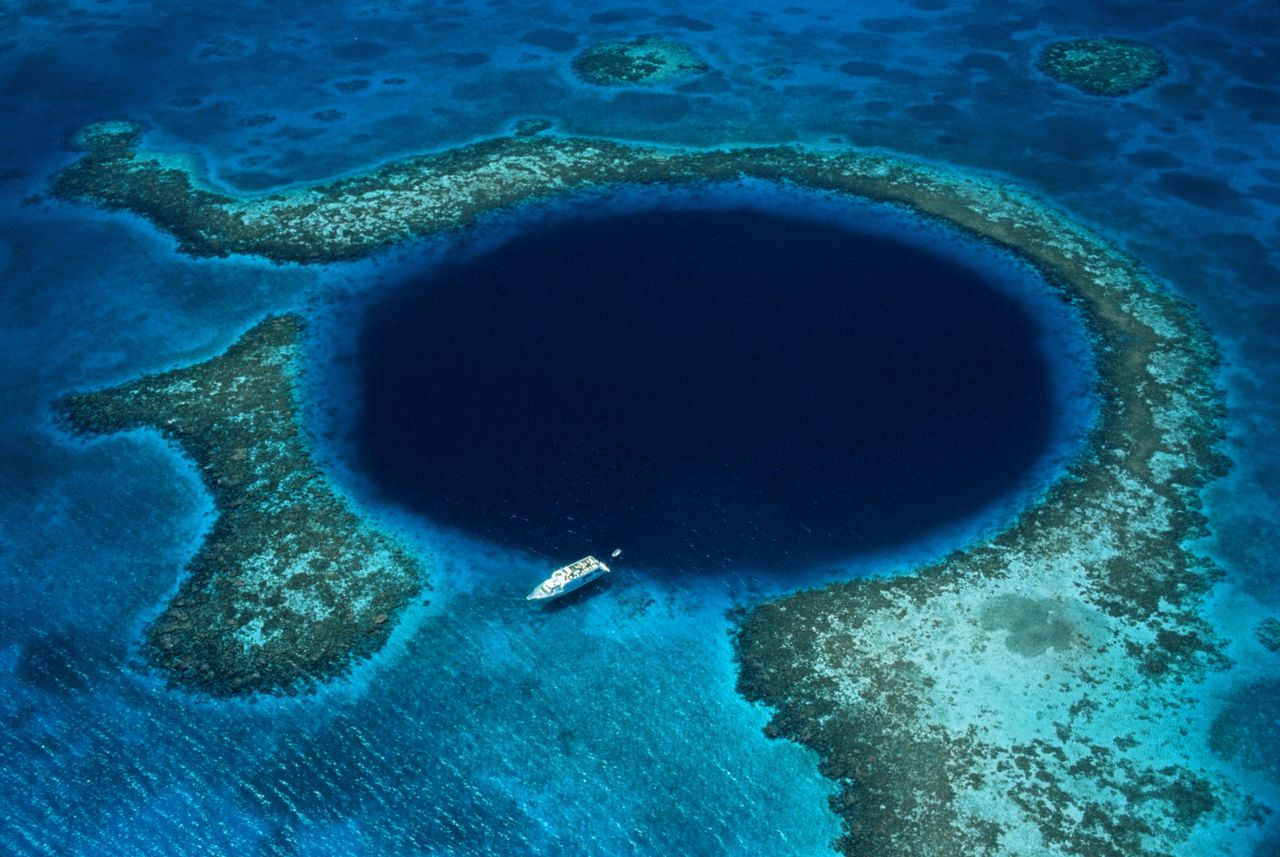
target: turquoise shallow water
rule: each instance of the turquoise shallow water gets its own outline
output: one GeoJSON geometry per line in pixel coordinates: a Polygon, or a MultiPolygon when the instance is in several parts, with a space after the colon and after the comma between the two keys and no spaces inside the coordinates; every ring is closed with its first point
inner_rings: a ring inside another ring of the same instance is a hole
{"type": "MultiPolygon", "coordinates": [[[[1006,175],[1099,228],[1193,302],[1224,350],[1234,473],[1208,493],[1212,549],[1228,573],[1218,595],[1224,621],[1246,628],[1280,607],[1274,575],[1278,342],[1275,244],[1280,223],[1276,11],[1267,3],[1063,7],[1026,3],[811,4],[789,7],[702,3],[671,20],[663,7],[601,15],[613,7],[347,3],[323,7],[69,3],[32,5],[12,17],[0,50],[0,97],[11,132],[0,138],[1,235],[0,456],[0,800],[8,809],[0,850],[14,854],[690,853],[823,854],[839,829],[811,753],[761,735],[768,714],[736,697],[725,610],[778,589],[752,570],[711,583],[659,581],[625,569],[593,596],[531,619],[520,596],[546,569],[528,557],[462,539],[375,504],[333,446],[326,454],[341,485],[420,548],[434,569],[431,605],[414,609],[373,664],[311,699],[220,704],[168,691],[140,662],[136,644],[210,520],[211,509],[189,466],[145,435],[73,445],[51,428],[47,403],[67,389],[92,387],[216,354],[265,312],[302,308],[314,317],[317,364],[345,348],[342,310],[439,248],[420,245],[370,261],[318,271],[239,260],[189,260],[137,219],[39,199],[49,175],[73,156],[62,145],[84,122],[126,116],[145,123],[156,146],[203,156],[212,179],[252,192],[354,171],[402,153],[447,146],[507,130],[521,116],[545,117],[567,132],[703,145],[737,142],[854,142],[1006,175]],[[1152,89],[1113,102],[1055,85],[1033,71],[1035,48],[1048,39],[1102,33],[1142,37],[1166,51],[1171,72],[1152,89]],[[684,39],[714,70],[683,87],[615,94],[578,84],[566,71],[572,48],[646,31],[684,39]]],[[[1229,709],[1219,733],[1261,748],[1234,761],[1257,795],[1275,797],[1277,764],[1260,706],[1229,709]]],[[[957,530],[851,565],[854,572],[932,557],[1008,511],[1003,506],[957,530]]],[[[1243,675],[1268,694],[1280,664],[1256,654],[1243,675]]],[[[1274,853],[1244,838],[1215,845],[1226,854],[1274,853]]],[[[338,432],[318,399],[310,426],[338,432]]],[[[841,564],[815,572],[813,583],[850,572],[841,564]]]]}

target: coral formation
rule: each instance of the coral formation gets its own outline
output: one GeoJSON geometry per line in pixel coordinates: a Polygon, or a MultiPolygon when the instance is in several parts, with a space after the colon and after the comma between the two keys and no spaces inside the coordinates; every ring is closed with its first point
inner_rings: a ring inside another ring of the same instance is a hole
{"type": "Polygon", "coordinates": [[[1155,855],[1168,853],[1199,824],[1246,824],[1256,820],[1256,806],[1221,779],[1210,779],[1199,763],[1207,737],[1187,740],[1187,724],[1207,721],[1196,688],[1207,671],[1229,667],[1220,641],[1199,613],[1202,598],[1217,578],[1216,567],[1184,546],[1204,529],[1198,490],[1222,471],[1220,394],[1210,376],[1216,353],[1182,303],[1147,280],[1134,263],[1072,223],[1025,197],[979,191],[968,182],[952,186],[952,200],[933,199],[928,208],[1033,260],[1081,311],[1097,343],[1100,412],[1084,456],[1005,532],[904,577],[853,581],[759,605],[742,621],[737,638],[743,693],[779,709],[770,730],[802,741],[819,751],[823,770],[843,785],[834,805],[850,823],[841,846],[846,853],[1008,854],[1039,853],[1155,855]]]}
{"type": "Polygon", "coordinates": [[[528,118],[518,121],[513,132],[516,137],[528,137],[535,136],[551,128],[553,123],[548,120],[528,118]]]}
{"type": "MultiPolygon", "coordinates": [[[[139,213],[175,235],[192,254],[252,253],[282,262],[324,262],[361,256],[409,236],[465,225],[488,212],[550,195],[616,184],[766,180],[900,205],[964,230],[1029,261],[1077,308],[1095,343],[1098,411],[1085,451],[1037,502],[1000,533],[906,576],[841,583],[758,605],[742,616],[736,637],[742,694],[776,709],[768,732],[810,745],[840,789],[832,804],[848,824],[840,846],[848,854],[1168,854],[1207,828],[1219,842],[1262,811],[1218,771],[1208,768],[1204,678],[1230,666],[1218,636],[1202,615],[1202,598],[1218,577],[1213,563],[1186,548],[1204,529],[1198,490],[1223,471],[1221,394],[1211,377],[1217,353],[1184,304],[1149,279],[1135,262],[1060,212],[1000,182],[876,153],[782,147],[688,150],[546,135],[496,139],[383,166],[365,175],[250,200],[199,187],[186,169],[144,152],[124,132],[83,134],[89,153],[57,178],[55,192],[139,213]]],[[[223,418],[257,419],[255,404],[236,402],[223,418]]]]}
{"type": "Polygon", "coordinates": [[[1210,745],[1214,752],[1239,764],[1246,769],[1263,772],[1271,781],[1280,778],[1280,680],[1265,679],[1238,687],[1228,698],[1212,724],[1210,732],[1210,745]]]}
{"type": "Polygon", "coordinates": [[[1274,652],[1280,652],[1280,619],[1269,617],[1259,623],[1255,631],[1258,641],[1268,650],[1274,652]]]}
{"type": "Polygon", "coordinates": [[[582,51],[572,61],[573,70],[581,80],[595,85],[612,87],[662,84],[705,73],[709,68],[689,47],[681,43],[647,36],[635,40],[603,43],[582,51]]]}
{"type": "Polygon", "coordinates": [[[1167,65],[1162,54],[1155,48],[1140,42],[1119,38],[1095,38],[1052,42],[1043,48],[1038,61],[1038,68],[1048,76],[1090,94],[1114,97],[1130,93],[1148,86],[1167,71],[1167,65]]]}
{"type": "Polygon", "coordinates": [[[419,564],[403,547],[364,524],[334,491],[310,455],[297,422],[293,380],[301,325],[297,317],[281,316],[262,321],[222,355],[198,365],[160,373],[105,390],[67,397],[57,405],[69,428],[78,434],[106,434],[142,428],[157,430],[194,460],[219,515],[189,566],[179,591],[146,632],[148,657],[178,685],[218,696],[263,692],[296,692],[345,671],[353,660],[370,655],[384,643],[401,609],[421,588],[419,564]]]}

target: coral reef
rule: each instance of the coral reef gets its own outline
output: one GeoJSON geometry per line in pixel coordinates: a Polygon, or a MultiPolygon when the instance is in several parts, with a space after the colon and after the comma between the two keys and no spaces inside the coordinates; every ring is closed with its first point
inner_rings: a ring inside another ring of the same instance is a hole
{"type": "Polygon", "coordinates": [[[743,693],[778,708],[770,731],[800,740],[819,751],[823,771],[844,786],[834,805],[850,823],[841,845],[846,854],[1167,854],[1200,824],[1249,824],[1259,809],[1222,779],[1209,778],[1201,764],[1208,736],[1187,737],[1189,725],[1208,721],[1196,688],[1206,672],[1229,667],[1221,642],[1200,615],[1201,599],[1218,577],[1214,565],[1184,548],[1203,528],[1198,490],[1227,466],[1220,452],[1222,405],[1211,375],[1216,353],[1183,304],[1148,281],[1132,261],[1034,200],[963,181],[949,187],[950,201],[933,195],[925,208],[1020,253],[1035,263],[1081,311],[1096,341],[1101,409],[1084,456],[1005,532],[904,577],[853,581],[759,605],[742,621],[737,638],[743,693]]]}
{"type": "Polygon", "coordinates": [[[1119,38],[1096,38],[1051,42],[1044,47],[1038,59],[1038,67],[1042,72],[1056,80],[1090,94],[1113,97],[1127,94],[1146,87],[1167,72],[1167,65],[1162,54],[1155,48],[1140,42],[1119,38]]]}
{"type": "MultiPolygon", "coordinates": [[[[1221,640],[1202,615],[1203,598],[1219,574],[1210,561],[1186,548],[1204,529],[1198,491],[1223,470],[1221,395],[1212,378],[1217,354],[1186,306],[1149,279],[1135,262],[1055,209],[998,181],[869,152],[778,147],[688,150],[546,135],[500,138],[383,166],[365,175],[248,201],[196,185],[188,169],[135,149],[135,138],[94,131],[87,155],[57,178],[55,192],[139,213],[175,235],[189,253],[252,253],[282,262],[323,262],[360,256],[407,237],[464,225],[489,212],[544,196],[617,184],[766,180],[900,205],[957,227],[1029,261],[1077,308],[1095,343],[1098,413],[1084,452],[1038,501],[1001,532],[901,578],[856,580],[758,605],[740,617],[736,639],[742,694],[776,709],[768,732],[807,744],[819,754],[822,771],[841,786],[833,803],[848,825],[840,846],[848,854],[1166,854],[1200,833],[1224,842],[1263,811],[1210,761],[1204,682],[1213,672],[1230,668],[1221,640]]],[[[254,403],[235,403],[224,418],[257,413],[254,403]]]]}
{"type": "Polygon", "coordinates": [[[551,128],[553,123],[548,120],[528,118],[518,121],[513,132],[516,137],[528,137],[535,136],[551,128]]]}
{"type": "Polygon", "coordinates": [[[1212,724],[1210,732],[1210,745],[1214,752],[1239,764],[1246,769],[1262,772],[1269,780],[1280,778],[1280,680],[1265,679],[1240,686],[1228,698],[1212,724]]]}
{"type": "Polygon", "coordinates": [[[1280,652],[1280,619],[1269,617],[1260,622],[1255,630],[1255,634],[1259,642],[1268,650],[1274,652],[1280,652]]]}
{"type": "Polygon", "coordinates": [[[364,524],[333,490],[310,455],[297,422],[292,381],[301,326],[298,318],[283,315],[258,323],[224,354],[198,365],[157,374],[101,391],[70,396],[57,404],[68,427],[78,434],[105,434],[144,428],[157,430],[194,460],[219,515],[189,566],[179,590],[146,633],[146,653],[177,685],[218,696],[265,692],[297,692],[345,671],[353,660],[370,655],[384,643],[400,611],[422,587],[420,565],[403,547],[364,524]]]}
{"type": "Polygon", "coordinates": [[[648,36],[643,36],[630,41],[609,42],[597,45],[581,52],[572,60],[572,69],[582,81],[600,86],[617,87],[664,84],[708,72],[708,66],[687,46],[681,43],[648,36]]]}

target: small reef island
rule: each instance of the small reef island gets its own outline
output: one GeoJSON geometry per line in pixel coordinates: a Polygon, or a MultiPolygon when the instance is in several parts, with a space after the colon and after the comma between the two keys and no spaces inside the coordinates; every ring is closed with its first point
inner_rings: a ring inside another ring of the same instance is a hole
{"type": "MultiPolygon", "coordinates": [[[[838,789],[831,802],[846,824],[838,847],[849,855],[1161,855],[1183,850],[1200,835],[1221,842],[1270,811],[1206,765],[1205,683],[1231,666],[1203,608],[1219,571],[1188,545],[1205,532],[1199,489],[1224,471],[1222,396],[1213,379],[1216,351],[1184,303],[1152,281],[1137,263],[1058,210],[997,180],[878,153],[785,146],[695,150],[546,135],[498,138],[384,165],[363,175],[248,200],[199,182],[187,168],[139,148],[139,130],[125,122],[88,128],[79,138],[85,154],[54,180],[55,194],[144,216],[195,255],[250,254],[283,263],[325,263],[360,257],[412,236],[458,228],[486,214],[527,201],[626,183],[711,183],[756,179],[895,204],[973,234],[1030,262],[1078,311],[1095,344],[1098,410],[1084,451],[1049,489],[1001,532],[903,576],[839,583],[756,605],[739,616],[735,638],[741,693],[775,710],[767,732],[809,745],[838,789]]],[[[221,514],[181,591],[147,635],[150,655],[180,683],[225,694],[322,679],[341,661],[375,649],[416,584],[412,560],[361,522],[328,492],[303,442],[285,380],[298,321],[274,318],[210,363],[66,400],[66,415],[77,430],[105,432],[151,425],[178,441],[200,467],[221,514]],[[327,611],[335,620],[319,631],[305,603],[327,611]],[[244,645],[261,640],[251,678],[244,645]],[[341,590],[323,569],[342,567],[341,590]]]]}

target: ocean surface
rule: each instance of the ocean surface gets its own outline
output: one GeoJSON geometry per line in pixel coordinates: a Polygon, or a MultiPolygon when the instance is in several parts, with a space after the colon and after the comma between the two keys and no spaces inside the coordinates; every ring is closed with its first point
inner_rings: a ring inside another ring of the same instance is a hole
{"type": "Polygon", "coordinates": [[[979,513],[1026,482],[1053,439],[1055,391],[1069,414],[1068,390],[1056,390],[1043,344],[1055,305],[1044,301],[1045,324],[974,270],[930,254],[918,245],[828,225],[813,218],[739,210],[660,210],[604,217],[592,207],[590,219],[541,226],[467,263],[439,264],[436,276],[383,290],[358,340],[355,389],[340,384],[326,399],[336,412],[354,402],[351,469],[365,473],[386,499],[472,535],[551,558],[570,555],[584,545],[623,544],[630,565],[698,575],[715,568],[766,568],[782,574],[904,544],[979,513]]]}
{"type": "MultiPolygon", "coordinates": [[[[521,118],[548,119],[556,132],[691,146],[786,142],[874,147],[1013,180],[1106,236],[1192,304],[1222,350],[1232,472],[1206,489],[1207,550],[1225,570],[1212,609],[1247,618],[1277,614],[1280,478],[1280,6],[1273,2],[1086,3],[954,2],[612,4],[467,2],[187,3],[34,0],[0,8],[0,331],[0,853],[18,855],[684,854],[825,855],[841,829],[812,751],[762,734],[770,713],[736,695],[729,611],[800,588],[859,575],[901,573],[994,530],[1033,500],[1078,450],[1091,410],[1089,345],[1073,314],[1028,267],[954,231],[892,211],[746,183],[714,192],[633,189],[525,206],[458,235],[411,242],[362,261],[315,267],[189,257],[142,219],[49,198],[49,178],[77,156],[67,145],[77,128],[112,118],[140,122],[149,147],[198,158],[207,182],[252,194],[358,172],[388,160],[509,132],[521,118]],[[77,442],[55,427],[50,406],[57,397],[215,356],[264,315],[284,310],[310,319],[301,411],[327,472],[367,517],[403,538],[425,559],[433,590],[407,612],[383,650],[349,676],[301,698],[216,701],[168,688],[139,651],[143,630],[172,593],[215,511],[191,464],[152,433],[77,442]],[[1038,73],[1034,57],[1047,41],[1098,35],[1138,38],[1162,50],[1170,70],[1150,88],[1116,99],[1087,95],[1038,73]],[[578,82],[569,63],[581,48],[647,33],[684,41],[711,69],[685,83],[615,91],[578,82]],[[530,609],[523,595],[558,563],[623,547],[614,575],[549,609],[530,609]],[[805,414],[803,434],[790,431],[778,412],[805,414]],[[821,332],[798,350],[794,329],[821,332]]],[[[1243,776],[1262,797],[1280,792],[1279,699],[1268,692],[1233,732],[1243,776]]],[[[1248,671],[1280,687],[1280,656],[1248,671]]],[[[1220,853],[1273,854],[1243,837],[1220,853]]]]}

